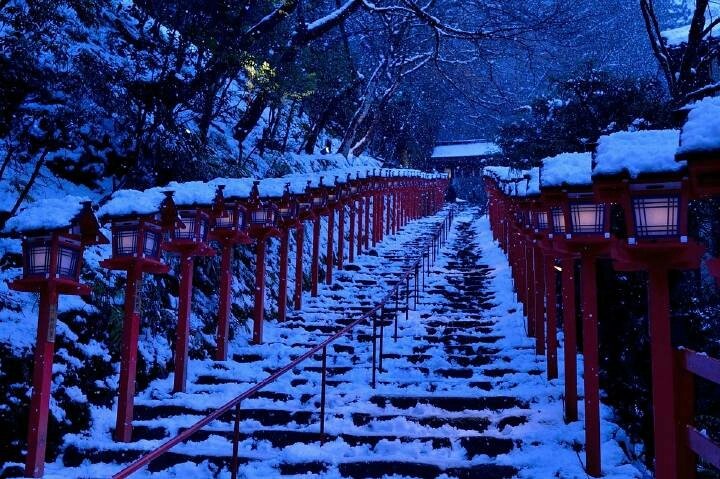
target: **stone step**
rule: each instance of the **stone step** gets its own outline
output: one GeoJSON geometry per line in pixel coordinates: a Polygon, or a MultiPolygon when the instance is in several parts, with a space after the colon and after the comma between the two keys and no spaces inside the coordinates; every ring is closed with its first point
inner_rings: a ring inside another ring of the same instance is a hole
{"type": "Polygon", "coordinates": [[[447,411],[456,412],[469,410],[478,411],[491,410],[496,411],[515,408],[527,409],[527,405],[518,399],[510,396],[491,396],[463,397],[421,396],[417,397],[409,396],[383,396],[377,395],[370,398],[370,402],[382,408],[386,408],[391,406],[397,409],[404,410],[412,409],[421,405],[426,406],[430,406],[447,411]]]}

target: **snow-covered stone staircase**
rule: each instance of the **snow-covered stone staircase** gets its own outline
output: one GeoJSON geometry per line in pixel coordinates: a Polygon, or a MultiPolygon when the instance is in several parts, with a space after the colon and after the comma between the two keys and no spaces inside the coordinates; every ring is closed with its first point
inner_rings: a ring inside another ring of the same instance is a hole
{"type": "MultiPolygon", "coordinates": [[[[517,477],[584,477],[577,453],[583,426],[562,423],[561,382],[548,383],[543,377],[541,359],[534,356],[533,343],[522,335],[522,319],[507,297],[497,298],[496,271],[485,263],[474,210],[462,214],[418,295],[417,305],[412,290],[406,314],[404,293],[397,308],[390,303],[377,323],[377,334],[383,333],[382,358],[375,389],[371,388],[373,344],[372,325],[361,326],[328,348],[325,436],[319,434],[321,371],[321,355],[306,361],[258,394],[242,403],[240,412],[239,477],[270,477],[375,478],[383,477],[499,479],[517,477]],[[546,427],[556,436],[548,441],[546,427]]],[[[105,477],[194,423],[348,323],[375,304],[398,280],[398,273],[424,253],[428,230],[440,217],[418,221],[339,274],[334,285],[323,290],[287,321],[268,330],[267,344],[236,347],[233,362],[193,361],[187,394],[170,394],[171,378],[153,383],[138,399],[133,443],[119,445],[109,440],[113,414],[97,415],[93,435],[67,439],[63,455],[52,468],[79,477],[105,477]]],[[[216,421],[150,464],[138,477],[230,477],[233,436],[233,416],[216,421]]]]}

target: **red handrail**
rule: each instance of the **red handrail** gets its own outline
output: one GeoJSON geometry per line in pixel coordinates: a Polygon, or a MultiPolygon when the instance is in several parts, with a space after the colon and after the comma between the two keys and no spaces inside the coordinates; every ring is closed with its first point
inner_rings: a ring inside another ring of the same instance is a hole
{"type": "MultiPolygon", "coordinates": [[[[194,434],[213,421],[218,419],[236,407],[244,400],[249,398],[318,352],[323,349],[323,360],[326,347],[384,308],[389,301],[400,294],[400,289],[405,279],[408,283],[407,292],[409,297],[409,280],[411,276],[416,275],[422,266],[424,275],[424,254],[399,277],[399,281],[381,301],[369,311],[365,312],[357,319],[272,374],[238,396],[229,401],[182,432],[167,441],[157,448],[142,456],[111,477],[115,479],[123,479],[145,467],[151,462],[166,453],[175,446],[187,440],[194,434]]],[[[452,208],[432,237],[433,261],[437,250],[445,242],[449,228],[454,216],[452,208]]],[[[233,469],[232,473],[235,478],[237,463],[236,459],[237,451],[237,429],[238,417],[235,418],[235,441],[233,451],[233,469]]],[[[325,368],[323,368],[323,393],[324,389],[325,368]]],[[[324,418],[322,414],[321,419],[321,435],[324,418]]],[[[373,383],[375,374],[375,366],[373,366],[373,383]]],[[[432,257],[428,251],[428,261],[432,257]]]]}

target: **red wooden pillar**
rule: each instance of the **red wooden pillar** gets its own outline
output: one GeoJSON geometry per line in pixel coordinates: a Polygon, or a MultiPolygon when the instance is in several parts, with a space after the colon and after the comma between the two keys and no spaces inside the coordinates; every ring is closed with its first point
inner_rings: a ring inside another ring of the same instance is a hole
{"type": "Polygon", "coordinates": [[[229,334],[229,323],[231,296],[232,273],[231,268],[234,249],[232,243],[222,243],[222,251],[220,281],[217,339],[216,340],[217,346],[215,355],[215,359],[219,361],[227,361],[229,334]]]}
{"type": "Polygon", "coordinates": [[[132,428],[135,388],[137,357],[137,348],[140,325],[140,315],[137,306],[137,296],[138,284],[141,280],[143,274],[137,265],[128,269],[124,308],[125,318],[123,326],[123,334],[119,383],[119,390],[118,407],[114,437],[117,442],[130,442],[132,438],[132,428]]]}
{"type": "Polygon", "coordinates": [[[257,239],[256,248],[256,270],[255,291],[254,304],[253,327],[253,344],[261,344],[263,340],[264,303],[265,299],[265,280],[266,266],[265,262],[266,252],[266,240],[263,236],[257,239]]]}
{"type": "Polygon", "coordinates": [[[319,215],[313,221],[313,234],[312,253],[311,276],[311,297],[318,297],[319,269],[319,255],[320,241],[321,219],[319,215]]]}
{"type": "Polygon", "coordinates": [[[524,247],[524,264],[521,264],[521,268],[522,282],[520,286],[522,293],[521,297],[527,313],[528,337],[535,337],[536,333],[535,328],[536,324],[535,315],[535,304],[533,299],[535,294],[534,271],[534,261],[532,245],[526,240],[521,240],[524,247]]]}
{"type": "Polygon", "coordinates": [[[545,269],[546,275],[545,279],[546,301],[547,327],[547,371],[548,379],[554,379],[558,378],[557,348],[557,277],[555,267],[555,258],[549,255],[545,257],[545,269]]]}
{"type": "Polygon", "coordinates": [[[184,392],[186,388],[187,367],[188,357],[190,326],[190,318],[192,294],[192,289],[194,257],[180,254],[181,270],[181,274],[179,292],[179,299],[178,322],[175,349],[175,363],[174,392],[184,392]]]}
{"type": "Polygon", "coordinates": [[[677,386],[677,374],[675,370],[675,357],[671,337],[670,308],[669,293],[668,270],[661,267],[651,267],[648,271],[648,312],[651,347],[652,394],[655,449],[655,478],[660,479],[682,479],[679,475],[681,441],[686,440],[679,436],[680,428],[676,427],[676,412],[678,407],[676,394],[677,386]]]}
{"type": "Polygon", "coordinates": [[[363,224],[364,216],[364,201],[362,197],[361,197],[358,203],[358,216],[357,239],[357,256],[360,256],[362,253],[363,244],[364,240],[364,228],[363,224]]]}
{"type": "Polygon", "coordinates": [[[364,249],[367,250],[369,249],[370,231],[370,197],[369,195],[365,197],[365,216],[364,220],[365,224],[364,223],[365,228],[364,237],[364,249]]]}
{"type": "Polygon", "coordinates": [[[38,325],[36,346],[34,356],[33,379],[33,388],[31,398],[28,431],[28,450],[26,458],[25,476],[37,478],[43,476],[44,471],[48,421],[52,382],[52,372],[58,295],[53,281],[49,281],[47,285],[40,288],[38,325]]]}
{"type": "Polygon", "coordinates": [[[544,305],[545,297],[545,277],[544,256],[539,248],[536,244],[533,248],[534,266],[533,265],[534,288],[534,296],[531,300],[535,302],[533,308],[535,314],[536,354],[541,355],[545,355],[545,309],[544,305]]]}
{"type": "Polygon", "coordinates": [[[296,257],[295,280],[294,305],[294,309],[298,310],[302,309],[303,274],[303,262],[304,250],[303,246],[304,242],[304,223],[301,222],[296,230],[296,257]]]}
{"type": "Polygon", "coordinates": [[[280,251],[279,280],[278,303],[278,321],[283,323],[286,319],[287,313],[287,295],[289,246],[289,229],[284,227],[280,231],[280,251]]]}
{"type": "Polygon", "coordinates": [[[305,241],[305,224],[301,221],[300,223],[295,231],[295,288],[294,303],[293,307],[296,311],[302,309],[302,294],[303,272],[303,244],[305,241]]]}
{"type": "Polygon", "coordinates": [[[378,242],[382,242],[384,238],[385,234],[385,226],[384,222],[385,218],[385,196],[384,191],[377,195],[378,201],[378,214],[379,212],[378,221],[378,242]]]}
{"type": "Polygon", "coordinates": [[[344,265],[345,231],[345,205],[340,202],[338,212],[338,237],[337,260],[337,269],[342,270],[344,265]]]}
{"type": "Polygon", "coordinates": [[[334,239],[335,217],[335,212],[334,207],[330,207],[328,215],[327,232],[326,264],[326,273],[325,281],[327,285],[331,285],[333,277],[334,257],[334,239]]]}
{"type": "Polygon", "coordinates": [[[562,260],[562,301],[564,328],[564,371],[565,393],[565,422],[573,422],[578,420],[577,395],[577,341],[575,287],[575,262],[573,258],[569,257],[562,260]]]}
{"type": "Polygon", "coordinates": [[[392,213],[393,209],[392,200],[392,194],[385,195],[386,208],[385,231],[385,236],[390,236],[392,229],[392,213]]]}
{"type": "Polygon", "coordinates": [[[397,234],[398,226],[399,211],[400,207],[399,202],[399,195],[397,191],[398,190],[394,190],[392,196],[393,194],[393,205],[392,228],[392,234],[395,235],[397,234]]]}
{"type": "Polygon", "coordinates": [[[356,204],[354,199],[350,201],[349,214],[350,218],[349,231],[349,235],[348,242],[349,240],[348,259],[349,263],[354,263],[356,246],[355,240],[356,220],[356,204]]]}
{"type": "Polygon", "coordinates": [[[585,400],[586,465],[587,474],[594,477],[601,477],[601,450],[599,396],[599,350],[597,304],[596,271],[596,256],[591,252],[582,252],[581,257],[581,268],[583,328],[584,378],[585,400]]]}
{"type": "Polygon", "coordinates": [[[373,196],[373,244],[373,248],[375,247],[380,239],[379,236],[380,227],[379,224],[382,220],[380,209],[380,196],[377,192],[373,196]]]}

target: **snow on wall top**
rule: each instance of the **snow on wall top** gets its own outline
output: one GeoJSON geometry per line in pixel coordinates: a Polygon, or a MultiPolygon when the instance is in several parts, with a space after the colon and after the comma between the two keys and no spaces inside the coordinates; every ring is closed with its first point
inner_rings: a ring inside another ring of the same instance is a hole
{"type": "Polygon", "coordinates": [[[540,195],[540,167],[535,167],[528,170],[521,171],[521,173],[523,180],[518,184],[517,195],[521,197],[540,195]]]}
{"type": "Polygon", "coordinates": [[[61,229],[70,227],[82,210],[83,207],[82,202],[90,200],[88,198],[73,196],[68,196],[61,199],[45,199],[36,201],[22,210],[14,216],[8,219],[4,228],[3,232],[8,234],[17,233],[23,233],[36,231],[61,229]]]}
{"type": "Polygon", "coordinates": [[[632,178],[636,178],[639,174],[675,172],[682,170],[685,166],[685,162],[676,162],[675,157],[679,139],[679,130],[647,130],[630,132],[626,131],[600,137],[594,159],[596,164],[593,170],[593,177],[614,175],[626,173],[632,178]]]}
{"type": "MultiPolygon", "coordinates": [[[[666,30],[661,33],[662,37],[668,46],[672,47],[676,47],[681,45],[687,43],[690,31],[690,25],[686,25],[680,27],[666,30]]],[[[716,25],[709,34],[709,37],[716,38],[720,37],[720,25],[716,25]]]]}
{"type": "Polygon", "coordinates": [[[493,155],[502,153],[501,149],[496,143],[481,141],[483,142],[464,143],[445,145],[439,145],[435,147],[431,156],[432,159],[443,158],[476,157],[493,155]]]}
{"type": "Polygon", "coordinates": [[[563,153],[553,157],[546,158],[542,161],[541,174],[541,187],[546,188],[559,187],[564,185],[573,186],[583,186],[592,184],[592,153],[563,153]]]}
{"type": "Polygon", "coordinates": [[[680,138],[680,146],[678,150],[678,157],[686,154],[707,153],[720,151],[720,97],[709,97],[688,106],[689,112],[687,120],[681,131],[680,138]]]}

